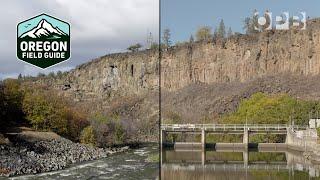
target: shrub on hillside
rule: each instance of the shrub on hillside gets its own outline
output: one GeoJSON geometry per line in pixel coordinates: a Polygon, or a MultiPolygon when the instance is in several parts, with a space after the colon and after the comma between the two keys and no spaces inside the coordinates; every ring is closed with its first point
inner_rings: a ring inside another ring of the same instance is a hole
{"type": "MultiPolygon", "coordinates": [[[[220,121],[220,123],[245,124],[243,123],[254,124],[288,124],[292,122],[299,125],[307,125],[310,118],[315,116],[320,109],[320,105],[319,102],[313,101],[299,100],[290,96],[286,94],[275,94],[271,95],[262,93],[258,93],[254,94],[248,99],[242,100],[237,110],[237,111],[223,117],[220,121]]],[[[249,138],[253,142],[283,142],[284,138],[283,136],[275,135],[256,135],[249,138]]]]}
{"type": "Polygon", "coordinates": [[[249,99],[242,100],[236,112],[230,114],[222,118],[222,123],[230,123],[241,124],[245,123],[268,124],[283,124],[290,123],[290,120],[294,121],[295,124],[306,125],[308,124],[309,117],[314,116],[320,110],[320,106],[319,102],[311,101],[299,100],[290,96],[286,94],[280,94],[270,95],[258,92],[260,93],[253,94],[249,99]]]}
{"type": "Polygon", "coordinates": [[[93,128],[92,126],[87,126],[87,127],[83,129],[81,133],[80,142],[84,144],[88,144],[94,146],[95,146],[96,142],[96,140],[93,128]]]}
{"type": "Polygon", "coordinates": [[[36,88],[32,89],[25,88],[25,93],[22,104],[22,108],[25,115],[26,120],[37,130],[46,131],[52,131],[58,133],[58,134],[71,139],[78,142],[82,129],[88,125],[88,121],[86,120],[86,116],[79,110],[70,107],[65,100],[50,91],[45,91],[36,88]]]}
{"type": "Polygon", "coordinates": [[[52,94],[47,93],[39,90],[28,90],[25,94],[23,101],[23,110],[26,116],[25,117],[36,130],[43,130],[47,131],[50,130],[58,133],[63,135],[67,134],[67,120],[65,114],[67,113],[67,109],[61,99],[57,98],[52,94]]]}
{"type": "Polygon", "coordinates": [[[5,127],[26,125],[30,125],[37,130],[46,131],[51,131],[75,141],[79,141],[80,134],[83,128],[89,125],[86,114],[81,110],[67,103],[63,98],[56,95],[55,92],[45,87],[38,86],[33,84],[33,85],[22,84],[21,80],[13,79],[7,79],[0,83],[0,132],[5,131],[5,127]]]}
{"type": "MultiPolygon", "coordinates": [[[[3,127],[5,126],[5,123],[6,109],[5,96],[3,90],[3,86],[4,85],[0,84],[0,117],[1,115],[0,122],[0,127],[3,127]]],[[[0,129],[1,130],[3,128],[0,129]]]]}
{"type": "Polygon", "coordinates": [[[127,135],[126,131],[123,127],[122,123],[119,117],[115,115],[109,116],[108,116],[101,114],[97,114],[92,117],[92,118],[91,122],[90,122],[95,132],[95,136],[97,141],[97,145],[101,147],[115,145],[125,143],[126,135],[127,135]]]}
{"type": "Polygon", "coordinates": [[[79,142],[82,130],[89,125],[89,120],[88,122],[86,114],[79,109],[75,107],[71,108],[68,106],[64,115],[64,117],[62,118],[67,120],[67,132],[66,137],[72,140],[79,142]]]}
{"type": "Polygon", "coordinates": [[[0,121],[1,127],[6,127],[19,123],[21,123],[23,119],[23,113],[21,109],[22,105],[23,92],[20,89],[20,81],[16,79],[7,79],[0,83],[0,113],[1,119],[0,121]]]}

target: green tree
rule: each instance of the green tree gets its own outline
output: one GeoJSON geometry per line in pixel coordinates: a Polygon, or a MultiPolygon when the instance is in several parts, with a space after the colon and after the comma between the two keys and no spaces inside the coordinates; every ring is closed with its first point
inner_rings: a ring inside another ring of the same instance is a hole
{"type": "Polygon", "coordinates": [[[84,144],[90,144],[88,145],[95,146],[96,144],[96,139],[93,127],[91,126],[87,126],[87,127],[83,129],[81,133],[80,142],[84,144]]]}
{"type": "Polygon", "coordinates": [[[37,77],[41,77],[39,78],[44,77],[45,77],[45,74],[43,73],[38,73],[37,77]]]}
{"type": "Polygon", "coordinates": [[[199,28],[196,33],[196,37],[197,41],[209,41],[212,37],[211,31],[211,27],[207,26],[203,26],[199,28]]]}
{"type": "Polygon", "coordinates": [[[159,50],[159,44],[154,42],[151,44],[151,45],[150,49],[155,50],[159,50]]]}
{"type": "Polygon", "coordinates": [[[132,51],[130,52],[135,52],[139,51],[139,49],[143,46],[139,43],[132,45],[127,48],[127,50],[132,51]]]}
{"type": "MultiPolygon", "coordinates": [[[[264,14],[265,19],[266,21],[264,25],[263,24],[261,29],[264,30],[270,27],[271,25],[272,27],[271,23],[271,20],[268,14],[269,12],[269,10],[266,10],[264,14]]],[[[255,19],[255,23],[258,24],[259,24],[258,21],[258,17],[254,17],[255,19]]],[[[284,15],[283,18],[285,19],[284,15]]],[[[284,21],[283,22],[284,24],[284,21]]]]}
{"type": "Polygon", "coordinates": [[[308,124],[309,114],[314,114],[318,111],[320,106],[319,102],[311,101],[298,100],[285,94],[270,95],[262,93],[257,93],[252,95],[249,99],[246,99],[241,102],[237,111],[226,116],[221,120],[225,123],[246,123],[247,119],[248,123],[267,124],[284,124],[289,123],[291,119],[297,124],[304,125],[308,124]]]}
{"type": "Polygon", "coordinates": [[[22,100],[24,95],[22,91],[21,90],[21,84],[20,80],[14,79],[7,79],[3,81],[1,86],[2,96],[3,109],[2,110],[2,117],[5,121],[4,123],[8,126],[14,125],[23,121],[22,102],[22,100]]]}
{"type": "Polygon", "coordinates": [[[54,72],[50,72],[48,75],[48,77],[53,78],[55,77],[55,73],[54,72]]]}
{"type": "Polygon", "coordinates": [[[103,147],[107,146],[111,146],[117,144],[121,144],[125,142],[126,132],[125,128],[122,125],[119,116],[115,115],[109,115],[109,116],[102,114],[98,113],[91,117],[91,125],[95,131],[96,139],[97,146],[103,147]]]}
{"type": "Polygon", "coordinates": [[[5,119],[7,111],[6,101],[4,93],[4,90],[2,82],[0,82],[0,118],[1,116],[0,121],[0,133],[3,129],[4,126],[5,128],[6,118],[5,119]]]}
{"type": "Polygon", "coordinates": [[[218,33],[217,28],[214,29],[213,38],[214,43],[218,38],[218,33]]]}
{"type": "Polygon", "coordinates": [[[115,122],[115,142],[116,144],[120,144],[124,143],[125,137],[125,131],[123,127],[119,121],[115,122]]]}
{"type": "Polygon", "coordinates": [[[194,43],[194,38],[192,34],[189,39],[189,43],[192,43],[190,44],[194,43]]]}
{"type": "Polygon", "coordinates": [[[153,41],[153,36],[151,32],[150,31],[147,37],[147,44],[148,48],[150,48],[151,49],[154,42],[153,41]]]}
{"type": "Polygon", "coordinates": [[[165,47],[166,48],[170,47],[172,42],[171,41],[171,34],[170,29],[166,28],[167,29],[164,29],[162,37],[163,43],[165,47]]]}
{"type": "Polygon", "coordinates": [[[253,34],[258,32],[260,31],[255,29],[258,28],[259,28],[258,19],[258,15],[257,17],[256,12],[258,11],[254,10],[253,15],[250,17],[246,17],[244,21],[243,29],[245,30],[246,34],[253,34]]]}
{"type": "Polygon", "coordinates": [[[226,32],[224,22],[222,18],[219,24],[219,26],[217,30],[217,34],[218,38],[224,38],[226,36],[226,32]]]}
{"type": "Polygon", "coordinates": [[[68,113],[67,108],[65,103],[62,99],[57,97],[52,93],[46,92],[36,89],[27,89],[23,101],[23,112],[25,113],[25,117],[31,124],[36,130],[52,131],[64,136],[66,136],[68,132],[68,121],[66,118],[66,113],[68,113]]]}
{"type": "MultiPolygon", "coordinates": [[[[310,117],[315,117],[316,112],[318,112],[320,108],[319,102],[313,101],[298,100],[286,94],[278,94],[272,95],[261,93],[257,93],[252,95],[249,99],[242,100],[238,108],[235,112],[225,116],[221,118],[221,123],[242,124],[248,123],[251,124],[290,124],[293,120],[295,124],[300,125],[307,125],[310,117]]],[[[252,142],[283,142],[283,137],[275,135],[256,135],[251,138],[252,142]]]]}
{"type": "Polygon", "coordinates": [[[243,28],[245,30],[246,34],[250,34],[251,30],[251,18],[250,17],[246,17],[243,23],[244,23],[243,28]]]}
{"type": "Polygon", "coordinates": [[[60,71],[57,71],[57,77],[60,78],[64,75],[63,74],[62,71],[58,70],[60,71]]]}
{"type": "Polygon", "coordinates": [[[227,37],[230,38],[233,34],[231,27],[230,26],[227,33],[227,37]]]}
{"type": "Polygon", "coordinates": [[[18,79],[21,80],[23,77],[21,73],[18,75],[18,79]]]}

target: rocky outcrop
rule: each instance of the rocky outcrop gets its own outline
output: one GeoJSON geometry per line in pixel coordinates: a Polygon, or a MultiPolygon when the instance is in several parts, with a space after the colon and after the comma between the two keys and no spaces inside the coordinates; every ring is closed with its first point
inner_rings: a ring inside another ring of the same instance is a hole
{"type": "Polygon", "coordinates": [[[161,62],[161,82],[163,89],[173,91],[181,88],[193,83],[201,82],[209,84],[217,82],[235,82],[233,81],[243,82],[267,75],[272,75],[280,73],[292,73],[296,75],[318,75],[320,71],[320,20],[316,19],[309,22],[306,30],[270,31],[260,33],[251,35],[240,35],[232,37],[223,42],[214,42],[189,44],[179,47],[174,47],[163,54],[161,62]]]}
{"type": "Polygon", "coordinates": [[[57,90],[61,93],[72,98],[74,101],[81,101],[103,99],[108,101],[120,95],[123,96],[130,96],[140,94],[145,94],[151,91],[157,91],[158,87],[159,68],[158,55],[158,51],[149,50],[131,53],[123,53],[107,55],[96,59],[88,63],[80,65],[66,74],[60,77],[50,78],[43,78],[37,81],[57,90]]]}
{"type": "MultiPolygon", "coordinates": [[[[320,19],[309,20],[306,30],[268,31],[251,35],[236,35],[224,41],[208,42],[201,42],[172,47],[167,50],[163,51],[161,61],[161,86],[163,90],[174,91],[194,83],[200,82],[210,84],[218,82],[222,83],[227,82],[243,82],[267,75],[273,75],[279,73],[292,73],[296,75],[320,75],[320,19]]],[[[159,80],[159,55],[157,51],[153,50],[146,50],[140,52],[111,54],[96,59],[88,63],[81,65],[67,73],[67,75],[57,79],[46,79],[45,83],[78,101],[84,100],[101,99],[111,99],[118,96],[127,96],[144,94],[152,91],[157,92],[159,80]]]]}
{"type": "MultiPolygon", "coordinates": [[[[295,89],[292,85],[295,80],[304,81],[303,78],[290,78],[291,74],[295,77],[301,76],[309,79],[320,75],[320,19],[309,20],[306,30],[268,31],[251,35],[236,35],[224,41],[188,43],[184,45],[172,47],[162,52],[161,60],[159,65],[159,53],[154,50],[148,50],[131,53],[123,53],[107,55],[96,59],[88,63],[81,65],[60,77],[50,78],[42,78],[35,83],[44,83],[51,89],[55,89],[59,93],[77,102],[82,102],[94,109],[114,111],[114,104],[122,104],[114,102],[126,102],[127,97],[144,97],[142,103],[136,103],[132,106],[124,105],[118,108],[125,107],[126,112],[131,112],[128,117],[146,121],[152,119],[155,123],[158,118],[159,69],[161,73],[162,108],[178,112],[186,115],[186,118],[198,119],[208,114],[220,114],[232,111],[241,99],[261,89],[280,88],[279,92],[287,93],[295,89]],[[280,74],[286,74],[285,77],[274,78],[287,83],[274,86],[275,82],[266,80],[271,74],[273,78],[280,74]],[[201,112],[198,116],[194,108],[195,105],[201,112]],[[245,91],[245,86],[250,86],[250,93],[245,91]],[[262,88],[259,78],[263,79],[265,83],[262,88]],[[224,87],[235,88],[227,91],[224,87]],[[219,90],[229,94],[225,95],[219,90]],[[293,79],[289,82],[285,79],[293,79]],[[237,93],[240,89],[242,94],[237,93]]],[[[301,95],[308,97],[315,97],[316,89],[307,90],[306,86],[301,86],[301,95]]],[[[311,86],[317,86],[317,80],[309,80],[311,86]]],[[[125,111],[119,109],[116,111],[125,111]]]]}

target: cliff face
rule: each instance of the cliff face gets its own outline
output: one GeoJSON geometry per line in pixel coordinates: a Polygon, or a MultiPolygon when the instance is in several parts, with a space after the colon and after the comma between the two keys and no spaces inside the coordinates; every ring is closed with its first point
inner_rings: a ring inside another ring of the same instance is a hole
{"type": "MultiPolygon", "coordinates": [[[[161,86],[164,91],[175,91],[191,84],[200,82],[208,84],[230,82],[243,82],[267,75],[272,75],[280,73],[292,73],[296,75],[320,75],[320,20],[312,20],[308,22],[307,30],[271,31],[255,34],[250,36],[244,35],[235,36],[223,42],[197,43],[189,44],[182,46],[173,47],[163,52],[161,62],[161,86]]],[[[158,92],[159,72],[159,60],[157,51],[147,50],[135,53],[123,53],[107,55],[77,67],[62,78],[48,80],[44,83],[52,85],[56,89],[61,90],[63,94],[71,97],[79,101],[97,99],[112,99],[119,96],[128,96],[145,94],[149,92],[158,92]]]]}
{"type": "Polygon", "coordinates": [[[189,45],[182,47],[176,47],[163,54],[161,71],[162,75],[161,83],[163,88],[171,91],[176,90],[186,86],[192,83],[202,82],[208,84],[219,82],[227,82],[238,81],[243,82],[267,75],[282,73],[292,73],[298,75],[316,75],[320,73],[320,21],[315,20],[308,22],[307,30],[297,30],[269,32],[265,32],[249,36],[243,36],[233,37],[225,42],[206,43],[189,45]]]}
{"type": "MultiPolygon", "coordinates": [[[[308,85],[320,85],[314,77],[320,77],[320,19],[308,21],[307,30],[273,31],[264,32],[252,35],[239,35],[231,37],[225,41],[195,43],[172,47],[162,52],[161,65],[162,109],[164,118],[176,113],[186,120],[197,120],[209,116],[217,116],[234,110],[242,98],[246,98],[258,91],[272,93],[291,93],[295,96],[320,99],[317,87],[309,90],[304,86],[295,86],[294,83],[306,80],[308,85]],[[275,81],[276,85],[271,84],[275,81]],[[227,90],[228,86],[231,90],[227,90]]],[[[35,83],[43,83],[63,95],[68,97],[76,102],[81,102],[92,109],[99,110],[120,111],[129,118],[147,121],[152,120],[155,125],[158,119],[159,67],[159,55],[157,51],[147,50],[141,52],[131,53],[123,53],[107,55],[80,66],[60,77],[41,79],[35,83]]]]}
{"type": "Polygon", "coordinates": [[[123,53],[107,55],[94,60],[88,63],[81,65],[67,73],[63,77],[54,79],[50,78],[41,79],[40,82],[56,89],[61,93],[71,98],[76,101],[81,101],[103,99],[108,101],[120,96],[128,96],[142,94],[152,91],[157,91],[158,87],[159,68],[158,53],[157,51],[147,50],[149,51],[145,51],[134,53],[123,53]]]}

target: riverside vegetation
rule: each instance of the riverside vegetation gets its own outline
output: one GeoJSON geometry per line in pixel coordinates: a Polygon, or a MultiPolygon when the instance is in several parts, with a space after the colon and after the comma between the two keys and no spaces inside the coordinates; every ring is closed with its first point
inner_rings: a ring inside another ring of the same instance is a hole
{"type": "Polygon", "coordinates": [[[21,125],[29,126],[38,131],[51,131],[71,140],[77,142],[99,146],[99,147],[117,145],[126,143],[125,138],[128,134],[117,114],[108,115],[96,113],[91,115],[86,113],[80,109],[70,104],[61,97],[50,91],[42,89],[46,87],[24,86],[19,80],[13,79],[8,79],[2,82],[0,91],[1,105],[1,132],[4,132],[14,126],[21,125]]]}
{"type": "MultiPolygon", "coordinates": [[[[308,125],[308,118],[317,117],[320,110],[320,101],[305,100],[294,98],[285,93],[273,94],[258,92],[246,99],[242,99],[238,107],[235,111],[223,115],[218,118],[218,123],[227,124],[288,124],[293,123],[299,125],[308,125]]],[[[207,140],[209,142],[241,142],[241,135],[222,135],[220,136],[208,135],[207,140]]],[[[285,137],[278,135],[253,135],[250,139],[251,142],[283,142],[285,137]]],[[[171,112],[168,119],[164,120],[164,123],[183,123],[182,119],[178,114],[171,112]]],[[[174,142],[178,138],[185,138],[178,135],[169,135],[168,139],[174,142]]],[[[201,121],[201,123],[213,123],[213,120],[205,116],[201,121]]],[[[200,140],[200,136],[195,136],[196,139],[200,140]]],[[[318,127],[318,133],[320,130],[318,127]]]]}
{"type": "Polygon", "coordinates": [[[126,140],[127,132],[122,125],[118,115],[109,116],[101,114],[88,115],[76,107],[71,105],[61,97],[50,91],[42,91],[44,87],[24,86],[21,80],[13,79],[5,79],[0,86],[0,109],[1,113],[0,126],[0,175],[4,175],[8,176],[43,172],[63,169],[72,163],[76,163],[105,157],[116,152],[120,152],[127,150],[127,146],[121,148],[112,146],[125,144],[126,140]],[[22,130],[21,126],[28,130],[22,130]]]}

